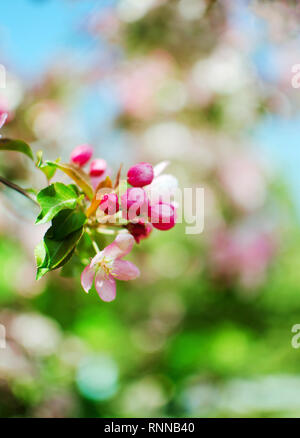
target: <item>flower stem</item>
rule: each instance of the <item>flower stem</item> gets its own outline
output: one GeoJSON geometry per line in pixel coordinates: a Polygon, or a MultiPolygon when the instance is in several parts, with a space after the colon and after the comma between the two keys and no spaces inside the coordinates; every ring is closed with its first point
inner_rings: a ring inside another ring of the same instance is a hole
{"type": "Polygon", "coordinates": [[[99,253],[100,251],[100,250],[97,244],[94,240],[92,240],[92,244],[94,248],[96,253],[99,253]]]}
{"type": "Polygon", "coordinates": [[[86,228],[86,230],[90,237],[92,242],[93,247],[96,253],[96,254],[100,252],[100,250],[96,242],[93,238],[91,230],[88,228],[86,228]]]}

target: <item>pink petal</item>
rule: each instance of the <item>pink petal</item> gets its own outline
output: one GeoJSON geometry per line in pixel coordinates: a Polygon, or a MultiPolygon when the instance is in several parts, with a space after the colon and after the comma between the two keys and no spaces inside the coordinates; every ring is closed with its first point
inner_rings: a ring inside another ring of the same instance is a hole
{"type": "Polygon", "coordinates": [[[81,284],[86,293],[88,293],[92,286],[95,272],[94,271],[91,267],[91,265],[88,265],[83,271],[81,275],[81,284]]]}
{"type": "Polygon", "coordinates": [[[116,284],[115,280],[112,276],[104,277],[103,272],[99,271],[95,279],[95,286],[98,293],[101,299],[106,302],[109,302],[114,300],[116,296],[116,284]]]}
{"type": "Polygon", "coordinates": [[[139,277],[140,273],[139,269],[132,263],[128,261],[118,259],[114,261],[113,267],[113,271],[112,271],[115,277],[119,280],[127,281],[129,280],[133,280],[139,277]]]}
{"type": "Polygon", "coordinates": [[[128,233],[129,234],[120,234],[118,235],[113,243],[109,245],[103,250],[104,256],[115,259],[123,257],[127,255],[132,249],[134,243],[134,239],[132,235],[128,233]]]}

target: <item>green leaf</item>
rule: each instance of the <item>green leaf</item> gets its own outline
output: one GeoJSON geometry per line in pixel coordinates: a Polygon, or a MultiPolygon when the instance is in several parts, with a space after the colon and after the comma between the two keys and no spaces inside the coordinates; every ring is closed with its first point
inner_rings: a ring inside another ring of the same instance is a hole
{"type": "Polygon", "coordinates": [[[83,226],[87,219],[85,215],[82,211],[77,211],[69,209],[67,210],[62,210],[53,218],[52,222],[52,226],[47,233],[49,237],[55,240],[62,240],[75,231],[79,230],[83,226]]]}
{"type": "Polygon", "coordinates": [[[62,267],[67,263],[70,261],[74,254],[76,247],[76,245],[71,251],[54,269],[58,269],[62,267]]]}
{"type": "MultiPolygon", "coordinates": [[[[38,151],[36,154],[37,157],[36,166],[38,168],[44,173],[48,181],[50,181],[53,177],[55,175],[57,168],[52,165],[46,164],[43,160],[43,155],[42,151],[38,151]]],[[[56,159],[55,163],[59,163],[60,159],[56,159]]]]}
{"type": "Polygon", "coordinates": [[[94,195],[93,189],[90,183],[90,180],[87,174],[85,174],[82,170],[71,164],[46,161],[46,165],[53,166],[57,168],[66,174],[72,179],[76,182],[76,183],[82,190],[89,199],[92,200],[94,195]]]}
{"type": "Polygon", "coordinates": [[[34,160],[33,152],[28,144],[21,140],[16,140],[5,138],[1,138],[0,141],[0,151],[15,151],[20,152],[26,155],[31,159],[34,160]]]}
{"type": "Polygon", "coordinates": [[[78,254],[74,254],[69,260],[68,259],[62,268],[60,274],[63,277],[69,278],[76,277],[80,276],[80,275],[83,270],[85,266],[81,261],[81,260],[78,254]]]}
{"type": "MultiPolygon", "coordinates": [[[[95,256],[95,251],[92,245],[91,237],[87,233],[83,233],[81,238],[76,247],[76,252],[73,257],[69,261],[65,263],[61,271],[60,275],[64,277],[78,277],[86,266],[90,263],[91,259],[95,256]]],[[[93,237],[96,241],[99,247],[103,247],[105,245],[105,241],[102,236],[95,233],[93,237]]]]}
{"type": "Polygon", "coordinates": [[[34,188],[29,187],[31,188],[26,188],[25,191],[29,194],[33,195],[34,197],[35,199],[38,193],[38,190],[34,188]]]}
{"type": "Polygon", "coordinates": [[[37,267],[37,271],[36,280],[38,280],[44,275],[48,272],[48,268],[42,268],[43,265],[46,257],[46,251],[44,243],[44,241],[41,241],[35,248],[34,253],[36,260],[37,267]]]}
{"type": "Polygon", "coordinates": [[[55,240],[49,237],[52,233],[51,228],[47,232],[45,236],[43,241],[37,246],[35,250],[35,254],[37,262],[37,274],[36,279],[39,279],[48,272],[52,270],[57,269],[61,267],[70,260],[75,250],[76,246],[82,235],[83,227],[74,232],[70,234],[63,240],[55,240]]]}
{"type": "Polygon", "coordinates": [[[57,268],[61,266],[63,261],[70,253],[75,247],[81,237],[82,233],[82,227],[80,229],[70,234],[66,239],[62,240],[56,240],[52,239],[47,236],[48,231],[44,238],[44,242],[46,250],[46,259],[42,266],[42,267],[46,267],[49,269],[53,269],[57,268]]]}
{"type": "Polygon", "coordinates": [[[53,184],[40,191],[37,196],[37,200],[41,207],[41,211],[36,221],[37,224],[41,224],[45,223],[49,221],[60,211],[66,209],[74,209],[76,206],[79,199],[78,194],[73,185],[66,185],[62,183],[57,182],[53,184]]]}

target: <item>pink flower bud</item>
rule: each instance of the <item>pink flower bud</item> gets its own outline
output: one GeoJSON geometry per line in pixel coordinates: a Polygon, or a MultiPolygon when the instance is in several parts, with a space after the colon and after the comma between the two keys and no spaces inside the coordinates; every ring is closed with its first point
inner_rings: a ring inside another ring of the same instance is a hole
{"type": "Polygon", "coordinates": [[[154,175],[154,171],[152,165],[148,163],[142,162],[130,168],[127,175],[127,180],[129,184],[135,187],[141,187],[145,186],[149,184],[153,181],[154,175]]]}
{"type": "Polygon", "coordinates": [[[128,226],[128,230],[133,236],[136,242],[136,243],[140,243],[140,241],[148,237],[152,231],[152,225],[148,223],[144,223],[143,221],[140,221],[136,223],[129,223],[128,226]]]}
{"type": "Polygon", "coordinates": [[[91,177],[98,177],[102,175],[106,171],[107,165],[106,161],[103,159],[97,158],[99,159],[94,159],[91,163],[90,167],[90,171],[89,173],[91,177]]]}
{"type": "Polygon", "coordinates": [[[71,162],[75,164],[80,166],[80,167],[85,165],[90,159],[93,153],[93,149],[90,145],[86,144],[85,144],[77,146],[72,152],[71,157],[71,162]]]}
{"type": "Polygon", "coordinates": [[[141,188],[129,188],[126,192],[121,198],[121,202],[123,213],[123,217],[130,221],[135,220],[137,216],[147,216],[148,210],[148,200],[146,192],[141,188]]]}
{"type": "Polygon", "coordinates": [[[149,219],[153,226],[158,229],[164,231],[168,230],[174,227],[176,222],[176,215],[175,208],[170,204],[162,203],[158,203],[149,207],[149,219]]]}
{"type": "Polygon", "coordinates": [[[112,215],[118,212],[120,208],[117,194],[113,193],[109,193],[109,194],[104,195],[100,203],[99,207],[105,214],[112,215]]]}

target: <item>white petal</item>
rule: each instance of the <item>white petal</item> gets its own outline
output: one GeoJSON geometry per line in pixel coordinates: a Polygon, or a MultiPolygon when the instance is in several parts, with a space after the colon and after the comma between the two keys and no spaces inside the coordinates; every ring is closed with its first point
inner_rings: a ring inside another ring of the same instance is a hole
{"type": "Polygon", "coordinates": [[[104,251],[99,251],[101,252],[97,253],[91,261],[90,266],[93,267],[98,263],[101,262],[104,257],[104,251]]]}
{"type": "Polygon", "coordinates": [[[178,187],[178,180],[172,175],[164,174],[154,179],[152,183],[147,187],[145,189],[149,198],[151,203],[161,201],[171,203],[172,199],[175,194],[178,187]]]}
{"type": "Polygon", "coordinates": [[[170,163],[170,162],[166,160],[159,163],[155,166],[154,167],[154,176],[155,178],[159,176],[159,175],[163,173],[163,172],[170,163]]]}

